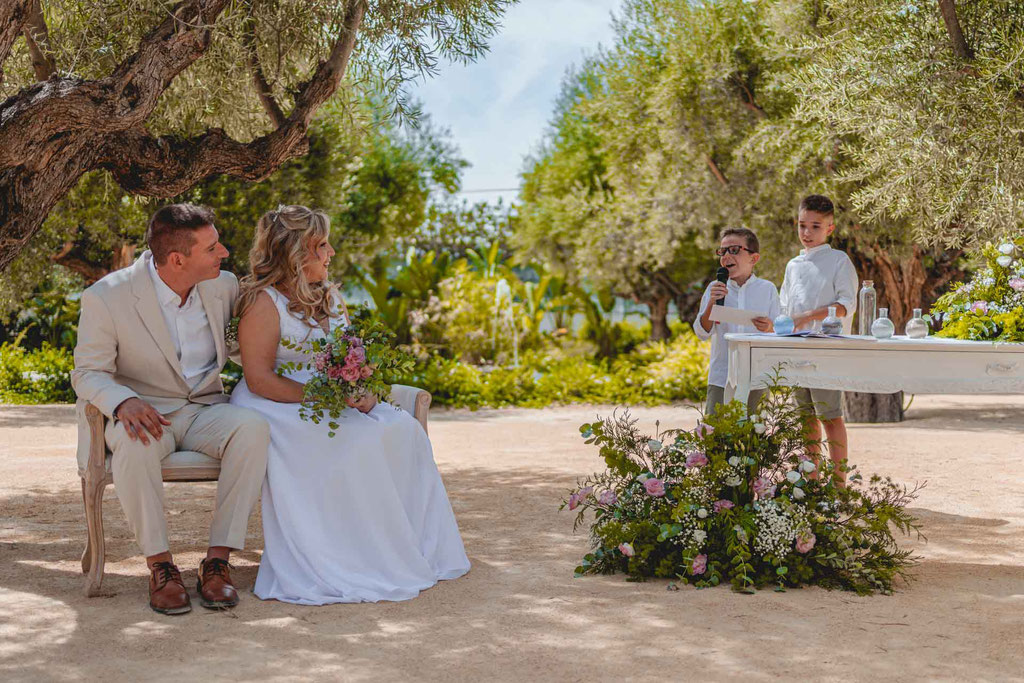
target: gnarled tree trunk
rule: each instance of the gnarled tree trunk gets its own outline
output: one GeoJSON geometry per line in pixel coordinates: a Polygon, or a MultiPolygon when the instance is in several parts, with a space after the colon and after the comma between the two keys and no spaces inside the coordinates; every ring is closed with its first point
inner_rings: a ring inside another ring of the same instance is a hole
{"type": "MultiPolygon", "coordinates": [[[[209,49],[212,25],[228,4],[228,0],[185,0],[173,6],[167,17],[139,43],[138,49],[104,78],[91,81],[53,74],[0,104],[0,270],[5,269],[35,234],[52,208],[75,186],[82,175],[94,169],[107,169],[121,186],[136,194],[155,197],[175,197],[211,175],[227,174],[253,181],[265,178],[286,161],[308,151],[307,129],[314,113],[337,90],[348,64],[366,8],[366,0],[345,0],[345,20],[331,52],[297,92],[291,112],[285,117],[278,106],[270,107],[266,92],[260,97],[277,128],[247,144],[233,140],[219,128],[190,139],[151,135],[145,127],[161,96],[174,79],[209,49]]],[[[46,38],[36,0],[6,0],[0,4],[0,67],[19,31],[25,28],[26,38],[38,46],[46,38]]],[[[37,71],[49,68],[42,50],[39,61],[33,60],[37,71]]]]}

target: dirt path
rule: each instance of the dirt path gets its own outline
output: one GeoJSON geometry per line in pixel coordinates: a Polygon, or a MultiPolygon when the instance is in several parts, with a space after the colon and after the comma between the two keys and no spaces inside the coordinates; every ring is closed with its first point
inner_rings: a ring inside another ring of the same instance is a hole
{"type": "MultiPolygon", "coordinates": [[[[1024,680],[1024,397],[918,397],[904,424],[852,427],[851,452],[862,471],[890,474],[899,481],[929,481],[914,509],[924,522],[928,544],[910,542],[924,558],[913,582],[890,597],[866,597],[814,589],[744,596],[722,589],[666,591],[666,582],[628,583],[619,576],[573,579],[572,570],[588,545],[585,535],[572,535],[569,515],[556,510],[566,487],[602,463],[578,436],[577,425],[608,408],[435,412],[430,426],[436,452],[474,568],[467,577],[440,585],[409,602],[310,608],[260,601],[249,593],[260,556],[256,549],[235,556],[244,601],[233,613],[195,612],[177,619],[158,616],[146,607],[144,567],[111,489],[104,505],[108,539],[107,598],[84,599],[78,561],[84,537],[80,489],[74,467],[74,416],[70,407],[0,407],[0,681],[375,680],[769,680],[783,677],[822,680],[1024,680]]],[[[213,502],[213,485],[168,485],[172,549],[193,586],[213,502]]],[[[692,410],[675,407],[636,410],[644,425],[692,426],[692,410]]],[[[251,519],[251,547],[261,548],[258,513],[251,519]]]]}

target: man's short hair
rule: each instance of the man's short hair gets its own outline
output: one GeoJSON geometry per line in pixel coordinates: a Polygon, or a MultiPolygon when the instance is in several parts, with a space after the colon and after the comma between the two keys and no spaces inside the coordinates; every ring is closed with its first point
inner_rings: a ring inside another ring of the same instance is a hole
{"type": "Polygon", "coordinates": [[[759,253],[759,241],[754,231],[744,227],[732,227],[722,231],[719,239],[723,239],[728,236],[738,236],[745,239],[747,249],[752,253],[759,253]]]}
{"type": "Polygon", "coordinates": [[[798,211],[808,210],[827,216],[834,216],[834,207],[833,203],[826,195],[807,195],[801,200],[798,211]]]}
{"type": "Polygon", "coordinates": [[[157,265],[163,265],[172,252],[178,252],[188,257],[195,242],[194,232],[198,229],[214,223],[214,213],[209,207],[183,203],[165,206],[154,213],[147,228],[146,239],[157,265]]]}

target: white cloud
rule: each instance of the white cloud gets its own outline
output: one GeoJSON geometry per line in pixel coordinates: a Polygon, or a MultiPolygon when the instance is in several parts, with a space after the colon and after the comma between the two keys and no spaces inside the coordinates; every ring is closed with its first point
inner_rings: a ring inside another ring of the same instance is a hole
{"type": "MultiPolygon", "coordinates": [[[[481,60],[470,65],[450,64],[441,66],[439,75],[413,89],[413,93],[421,102],[436,124],[449,128],[463,155],[472,165],[464,174],[463,188],[467,190],[517,188],[524,157],[538,144],[547,124],[566,69],[612,40],[611,14],[618,9],[621,0],[523,0],[505,15],[501,32],[492,40],[490,52],[481,60]]],[[[497,193],[466,193],[470,200],[495,200],[499,195],[510,201],[516,196],[516,190],[497,193]]]]}

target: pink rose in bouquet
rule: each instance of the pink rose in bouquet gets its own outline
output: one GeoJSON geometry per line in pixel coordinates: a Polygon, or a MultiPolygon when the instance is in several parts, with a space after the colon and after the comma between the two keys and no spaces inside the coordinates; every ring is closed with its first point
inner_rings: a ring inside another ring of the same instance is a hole
{"type": "Polygon", "coordinates": [[[1017,292],[1024,291],[1024,278],[1015,277],[1008,280],[1008,285],[1017,292]]]}
{"type": "Polygon", "coordinates": [[[971,306],[970,310],[974,313],[979,313],[983,315],[987,314],[988,310],[988,303],[984,301],[978,301],[974,302],[971,306]]]}
{"type": "Polygon", "coordinates": [[[812,532],[806,531],[798,535],[796,541],[796,550],[801,553],[807,553],[814,547],[816,540],[815,536],[812,532]]]}
{"type": "Polygon", "coordinates": [[[753,491],[758,498],[765,499],[774,498],[776,487],[767,477],[758,477],[753,484],[753,491]]]}
{"type": "Polygon", "coordinates": [[[341,369],[341,378],[349,382],[354,382],[360,379],[360,370],[358,366],[345,364],[341,369]]]}
{"type": "Polygon", "coordinates": [[[635,551],[630,543],[623,543],[618,546],[618,548],[623,555],[627,557],[632,557],[635,555],[635,551]]]}
{"type": "Polygon", "coordinates": [[[581,501],[581,497],[576,493],[572,493],[569,497],[567,506],[570,511],[575,509],[581,501]]]}
{"type": "Polygon", "coordinates": [[[360,368],[360,376],[362,379],[366,379],[370,377],[373,373],[373,368],[368,365],[365,365],[360,368]]]}
{"type": "Polygon", "coordinates": [[[342,379],[342,374],[343,366],[333,365],[335,366],[330,366],[327,370],[327,375],[329,379],[334,380],[338,380],[342,379]]]}
{"type": "Polygon", "coordinates": [[[615,492],[611,490],[606,490],[601,493],[598,498],[598,502],[602,505],[614,505],[617,501],[617,496],[615,492]]]}
{"type": "Polygon", "coordinates": [[[690,468],[699,467],[708,464],[709,461],[704,452],[698,451],[689,454],[686,459],[686,467],[690,468]]]}
{"type": "Polygon", "coordinates": [[[705,573],[707,565],[707,555],[703,554],[698,554],[693,560],[691,566],[691,573],[694,575],[701,575],[705,573]]]}
{"type": "Polygon", "coordinates": [[[643,484],[645,489],[648,494],[654,497],[660,497],[665,495],[665,489],[664,482],[661,480],[656,478],[646,479],[643,484]]]}
{"type": "Polygon", "coordinates": [[[366,360],[366,355],[364,347],[352,345],[350,348],[346,357],[346,363],[357,365],[363,365],[366,360]]]}
{"type": "Polygon", "coordinates": [[[735,507],[734,503],[732,501],[725,499],[721,499],[714,502],[713,507],[715,513],[717,513],[724,509],[731,509],[735,507]]]}
{"type": "Polygon", "coordinates": [[[714,432],[714,428],[707,424],[699,421],[694,431],[697,436],[701,438],[704,438],[710,435],[714,432]]]}

